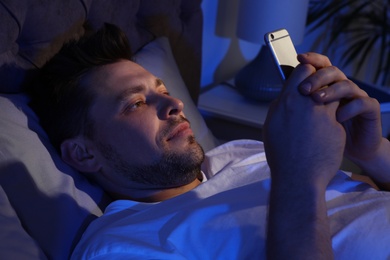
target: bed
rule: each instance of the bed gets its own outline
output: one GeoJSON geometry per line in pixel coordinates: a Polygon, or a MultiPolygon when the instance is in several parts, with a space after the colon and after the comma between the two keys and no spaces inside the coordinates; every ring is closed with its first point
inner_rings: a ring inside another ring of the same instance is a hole
{"type": "Polygon", "coordinates": [[[190,120],[198,140],[206,151],[217,145],[215,139],[207,127],[196,107],[199,90],[201,65],[202,21],[201,0],[71,0],[67,1],[59,0],[0,0],[0,7],[0,150],[0,259],[67,259],[88,224],[101,215],[105,207],[111,200],[103,191],[64,163],[51,145],[36,116],[28,105],[29,98],[25,93],[40,67],[58,51],[65,41],[82,36],[85,24],[96,29],[100,27],[106,22],[116,24],[125,31],[129,39],[136,61],[156,75],[163,79],[172,95],[181,98],[185,104],[185,112],[190,120]]]}

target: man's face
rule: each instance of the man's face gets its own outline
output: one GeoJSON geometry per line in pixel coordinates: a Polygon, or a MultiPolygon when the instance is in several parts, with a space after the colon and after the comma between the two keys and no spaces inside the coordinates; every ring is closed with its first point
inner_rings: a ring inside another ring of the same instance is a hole
{"type": "Polygon", "coordinates": [[[106,65],[91,73],[86,78],[86,82],[93,90],[95,94],[95,100],[89,111],[89,115],[95,123],[94,136],[90,147],[95,150],[97,158],[100,164],[100,171],[110,184],[125,188],[153,188],[157,189],[171,187],[176,187],[187,184],[195,179],[199,173],[204,156],[203,150],[195,140],[190,126],[183,113],[183,103],[169,95],[163,82],[138,65],[130,61],[122,61],[112,64],[106,65]]]}

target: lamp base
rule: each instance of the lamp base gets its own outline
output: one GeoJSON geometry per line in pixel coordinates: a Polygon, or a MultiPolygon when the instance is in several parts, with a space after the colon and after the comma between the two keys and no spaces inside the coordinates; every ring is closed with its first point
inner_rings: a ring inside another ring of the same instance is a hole
{"type": "Polygon", "coordinates": [[[283,82],[275,65],[268,47],[263,45],[260,50],[258,54],[255,58],[238,72],[235,78],[235,85],[240,92],[241,92],[243,96],[249,99],[266,102],[271,101],[278,97],[281,91],[283,86],[283,82]]]}

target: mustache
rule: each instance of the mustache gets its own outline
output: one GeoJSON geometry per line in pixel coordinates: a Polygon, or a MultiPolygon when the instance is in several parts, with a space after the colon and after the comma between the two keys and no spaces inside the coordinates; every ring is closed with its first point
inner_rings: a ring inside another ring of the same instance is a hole
{"type": "Polygon", "coordinates": [[[190,126],[191,128],[191,124],[189,120],[183,116],[181,115],[179,115],[179,116],[175,118],[171,118],[167,121],[167,125],[162,130],[161,134],[161,138],[163,138],[167,136],[172,130],[174,128],[178,125],[182,123],[187,122],[190,126]]]}

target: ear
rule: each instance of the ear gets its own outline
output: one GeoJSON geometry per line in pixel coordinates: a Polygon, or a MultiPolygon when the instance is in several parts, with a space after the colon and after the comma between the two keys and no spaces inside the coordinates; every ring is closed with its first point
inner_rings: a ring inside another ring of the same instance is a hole
{"type": "Polygon", "coordinates": [[[61,147],[60,146],[62,159],[68,164],[76,169],[76,170],[87,173],[97,172],[100,168],[100,165],[95,155],[89,151],[87,143],[88,141],[81,137],[76,137],[74,138],[68,139],[62,142],[61,147]]]}

